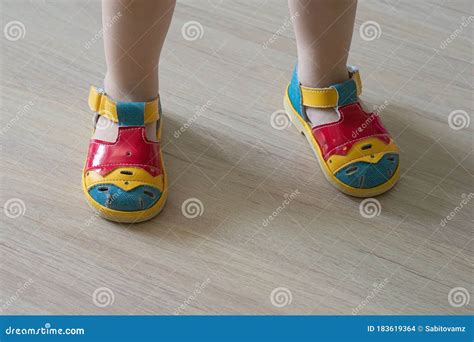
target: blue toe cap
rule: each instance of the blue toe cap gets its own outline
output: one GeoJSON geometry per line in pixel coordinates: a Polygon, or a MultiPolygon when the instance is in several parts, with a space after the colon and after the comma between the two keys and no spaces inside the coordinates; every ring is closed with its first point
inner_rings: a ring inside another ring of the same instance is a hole
{"type": "Polygon", "coordinates": [[[159,200],[161,193],[157,188],[151,186],[143,185],[137,187],[129,191],[126,191],[112,184],[99,184],[89,188],[89,193],[92,198],[101,205],[109,209],[130,212],[144,210],[150,208],[159,200]]]}
{"type": "Polygon", "coordinates": [[[335,173],[336,178],[346,185],[356,188],[365,189],[370,189],[385,183],[391,178],[397,169],[399,164],[399,155],[396,153],[386,153],[376,164],[361,161],[352,163],[346,166],[335,173]]]}

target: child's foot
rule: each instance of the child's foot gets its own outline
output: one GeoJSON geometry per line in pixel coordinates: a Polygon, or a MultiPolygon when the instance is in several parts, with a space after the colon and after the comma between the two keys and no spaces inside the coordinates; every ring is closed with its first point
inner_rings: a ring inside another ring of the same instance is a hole
{"type": "Polygon", "coordinates": [[[387,191],[395,184],[399,176],[399,152],[397,146],[384,127],[376,113],[366,113],[359,102],[358,97],[362,89],[359,73],[355,68],[350,67],[348,73],[348,80],[331,86],[327,88],[310,88],[299,84],[296,68],[286,92],[284,104],[288,115],[298,130],[306,136],[318,159],[321,167],[327,179],[340,190],[347,194],[360,197],[371,197],[387,191]]]}
{"type": "Polygon", "coordinates": [[[306,110],[306,114],[312,128],[313,127],[320,125],[337,121],[339,117],[338,113],[332,108],[317,108],[307,107],[306,110]]]}
{"type": "Polygon", "coordinates": [[[116,102],[108,97],[103,91],[91,87],[89,98],[89,107],[99,115],[97,121],[93,138],[91,140],[83,174],[83,188],[86,198],[91,206],[103,217],[118,222],[140,222],[151,218],[159,213],[163,207],[167,196],[167,181],[162,159],[160,147],[161,125],[161,110],[158,99],[148,102],[116,102]]]}
{"type": "MultiPolygon", "coordinates": [[[[119,124],[109,119],[104,116],[99,116],[96,119],[96,124],[94,132],[92,139],[96,139],[105,141],[110,142],[116,141],[118,134],[119,124]]],[[[159,142],[157,134],[157,121],[146,124],[145,125],[146,139],[152,141],[159,142]]]]}

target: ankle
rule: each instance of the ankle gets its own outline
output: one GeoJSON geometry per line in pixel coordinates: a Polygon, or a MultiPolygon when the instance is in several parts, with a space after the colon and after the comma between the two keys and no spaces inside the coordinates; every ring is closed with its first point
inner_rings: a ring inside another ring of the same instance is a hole
{"type": "MultiPolygon", "coordinates": [[[[326,63],[327,66],[322,67],[321,64],[317,65],[313,63],[305,64],[304,62],[298,65],[298,76],[300,83],[304,86],[314,88],[325,88],[337,83],[343,82],[349,78],[349,74],[347,70],[347,66],[344,64],[333,65],[326,63]]],[[[332,108],[318,108],[306,107],[305,109],[306,115],[309,120],[312,127],[330,123],[337,121],[339,117],[338,113],[332,108]]],[[[313,59],[306,59],[304,60],[315,60],[313,59]]]]}
{"type": "Polygon", "coordinates": [[[118,77],[109,72],[108,71],[104,79],[104,87],[108,96],[114,100],[126,102],[147,102],[155,99],[158,95],[158,76],[153,74],[139,77],[128,78],[124,77],[118,77]]]}
{"type": "Polygon", "coordinates": [[[339,64],[335,66],[331,66],[323,67],[320,65],[302,63],[298,65],[298,76],[301,84],[308,87],[319,88],[323,88],[328,87],[334,84],[343,82],[349,78],[346,64],[339,64]]]}

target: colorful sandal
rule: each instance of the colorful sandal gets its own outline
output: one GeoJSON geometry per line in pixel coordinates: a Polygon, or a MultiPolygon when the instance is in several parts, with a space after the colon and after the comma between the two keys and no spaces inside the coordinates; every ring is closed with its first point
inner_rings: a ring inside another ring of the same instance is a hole
{"type": "Polygon", "coordinates": [[[371,197],[384,193],[394,186],[399,177],[399,151],[394,141],[382,124],[377,113],[368,113],[364,111],[358,100],[362,88],[359,72],[355,67],[348,67],[349,79],[343,83],[335,84],[327,88],[309,88],[301,85],[298,80],[296,66],[292,79],[286,91],[284,102],[285,109],[291,121],[300,132],[305,135],[317,157],[321,167],[328,181],[346,194],[359,197],[371,197]],[[305,113],[305,107],[324,108],[334,107],[339,116],[339,120],[335,122],[312,127],[305,113]]]}
{"type": "Polygon", "coordinates": [[[119,124],[116,142],[111,142],[95,139],[91,139],[88,153],[83,172],[82,184],[84,193],[89,204],[104,218],[118,222],[139,222],[147,220],[158,214],[164,206],[167,196],[167,181],[159,142],[149,141],[146,137],[145,124],[157,122],[157,141],[160,141],[161,131],[161,107],[158,99],[150,102],[116,102],[109,98],[102,90],[91,87],[89,97],[89,107],[95,112],[119,124]]]}

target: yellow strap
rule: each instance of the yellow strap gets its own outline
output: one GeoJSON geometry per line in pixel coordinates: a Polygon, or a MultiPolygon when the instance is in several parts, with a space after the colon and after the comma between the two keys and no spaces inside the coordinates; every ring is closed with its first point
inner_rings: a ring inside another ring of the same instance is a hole
{"type": "Polygon", "coordinates": [[[148,102],[145,103],[145,107],[144,120],[145,124],[148,124],[154,122],[158,120],[160,116],[159,110],[159,106],[158,104],[159,98],[155,99],[155,100],[148,102]]]}
{"type": "Polygon", "coordinates": [[[104,93],[99,91],[93,86],[91,86],[88,101],[90,109],[95,112],[115,122],[118,122],[118,119],[115,102],[108,98],[104,93]]]}
{"type": "MultiPolygon", "coordinates": [[[[88,101],[89,106],[91,110],[115,122],[118,122],[118,118],[115,101],[111,99],[105,94],[101,91],[100,91],[95,87],[91,85],[88,101]]],[[[144,120],[145,124],[148,124],[158,120],[160,113],[159,114],[158,98],[154,100],[145,103],[145,107],[144,120]]]]}
{"type": "Polygon", "coordinates": [[[358,69],[354,69],[354,71],[349,71],[349,74],[350,78],[354,80],[356,84],[357,92],[357,96],[360,96],[362,92],[362,84],[359,70],[358,69]]]}
{"type": "Polygon", "coordinates": [[[337,107],[338,95],[337,91],[333,88],[310,88],[301,86],[302,100],[304,106],[316,108],[322,108],[337,107]]]}
{"type": "MultiPolygon", "coordinates": [[[[325,88],[312,88],[301,86],[302,102],[304,106],[319,108],[327,108],[336,107],[338,102],[338,94],[336,89],[331,87],[325,88]]],[[[350,68],[349,71],[349,77],[355,81],[357,92],[357,96],[361,96],[360,95],[362,91],[362,87],[360,75],[358,70],[350,68]]]]}

